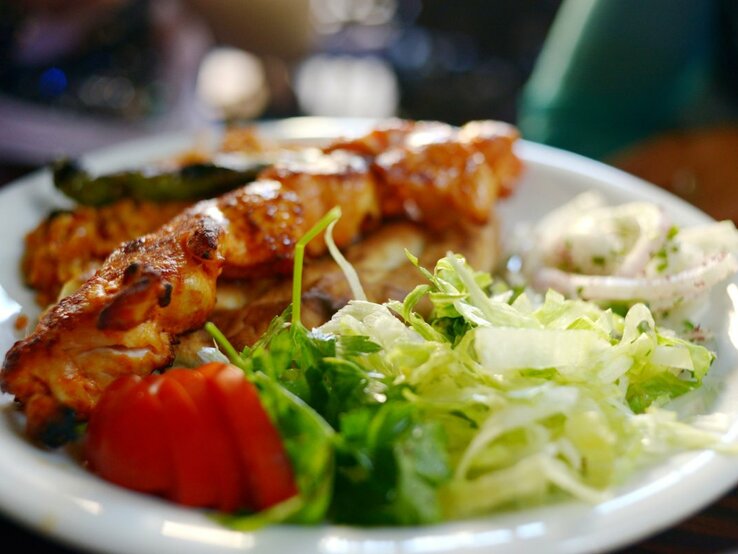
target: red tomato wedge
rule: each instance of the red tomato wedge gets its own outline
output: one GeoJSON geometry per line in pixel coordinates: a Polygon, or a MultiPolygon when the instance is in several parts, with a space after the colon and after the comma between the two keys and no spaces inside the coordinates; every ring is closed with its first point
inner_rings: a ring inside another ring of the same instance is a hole
{"type": "Polygon", "coordinates": [[[161,375],[121,377],[107,388],[90,417],[86,446],[86,455],[91,469],[107,480],[131,489],[160,495],[182,504],[231,511],[241,508],[261,510],[294,496],[297,490],[291,467],[278,432],[261,404],[256,387],[246,379],[239,368],[221,363],[211,363],[196,369],[173,369],[161,375]]]}
{"type": "Polygon", "coordinates": [[[204,455],[210,460],[212,475],[217,492],[217,508],[224,512],[231,512],[242,506],[246,505],[237,449],[226,428],[225,422],[220,418],[210,395],[204,374],[200,371],[196,371],[184,369],[177,369],[167,372],[167,377],[175,380],[186,390],[195,406],[200,407],[199,412],[202,423],[207,431],[202,438],[206,439],[205,443],[200,445],[200,455],[204,455]],[[207,405],[207,409],[201,408],[207,405]]]}
{"type": "Polygon", "coordinates": [[[96,407],[97,416],[89,420],[86,449],[91,469],[114,483],[137,491],[158,493],[166,495],[173,489],[172,460],[168,442],[161,439],[166,436],[161,405],[158,397],[149,390],[152,380],[130,375],[121,378],[110,385],[96,407]]]}
{"type": "MultiPolygon", "coordinates": [[[[172,378],[160,378],[158,385],[157,395],[161,403],[164,425],[167,433],[162,439],[168,442],[173,461],[173,469],[176,485],[171,499],[178,503],[193,506],[216,506],[218,494],[212,463],[209,458],[210,454],[207,449],[209,431],[204,425],[200,411],[200,407],[196,406],[182,385],[172,378]]],[[[211,408],[201,407],[206,410],[211,408]]]]}
{"type": "Polygon", "coordinates": [[[217,405],[222,411],[223,419],[227,422],[239,453],[242,466],[242,473],[246,478],[254,508],[258,510],[265,508],[295,495],[297,491],[289,461],[282,445],[281,439],[262,407],[255,386],[245,379],[241,371],[234,367],[221,364],[209,364],[200,368],[204,374],[217,405]]]}

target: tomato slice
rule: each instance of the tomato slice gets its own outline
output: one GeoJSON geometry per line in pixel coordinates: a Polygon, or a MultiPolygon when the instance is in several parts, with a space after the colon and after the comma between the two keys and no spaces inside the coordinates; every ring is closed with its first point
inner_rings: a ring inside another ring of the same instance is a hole
{"type": "Polygon", "coordinates": [[[222,419],[211,398],[208,389],[205,376],[200,371],[184,369],[174,369],[166,373],[167,378],[174,379],[183,387],[198,410],[204,427],[206,431],[203,436],[199,437],[201,441],[200,448],[211,462],[212,480],[217,489],[217,501],[214,507],[225,512],[231,512],[244,505],[242,481],[236,448],[227,431],[226,423],[222,419]]]}
{"type": "Polygon", "coordinates": [[[162,494],[166,494],[172,489],[173,483],[171,472],[172,463],[168,444],[161,438],[166,436],[162,420],[162,407],[157,397],[148,391],[152,379],[129,375],[117,380],[108,387],[95,408],[89,422],[86,446],[86,452],[91,468],[105,479],[133,490],[162,494]]]}
{"type": "Polygon", "coordinates": [[[198,369],[205,375],[216,405],[220,410],[231,432],[232,439],[237,446],[243,474],[247,479],[247,487],[251,494],[254,509],[260,510],[285,500],[297,494],[297,489],[290,464],[278,432],[262,406],[255,386],[245,379],[241,370],[233,366],[222,364],[209,364],[198,369]]]}
{"type": "Polygon", "coordinates": [[[200,409],[194,403],[183,386],[175,380],[164,375],[159,380],[156,394],[161,402],[163,415],[163,420],[166,431],[165,439],[169,444],[174,462],[173,466],[176,485],[172,499],[181,504],[193,506],[215,506],[219,499],[218,490],[214,483],[213,468],[210,458],[211,453],[207,449],[205,438],[209,432],[204,424],[200,409]]]}

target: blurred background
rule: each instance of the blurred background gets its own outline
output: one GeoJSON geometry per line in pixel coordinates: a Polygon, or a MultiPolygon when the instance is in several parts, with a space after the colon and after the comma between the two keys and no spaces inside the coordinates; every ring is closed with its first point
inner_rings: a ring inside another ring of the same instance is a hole
{"type": "Polygon", "coordinates": [[[730,124],[738,115],[738,2],[727,0],[160,0],[4,0],[0,2],[0,182],[5,182],[61,155],[74,156],[94,148],[163,131],[198,129],[208,125],[288,117],[296,115],[425,118],[458,123],[487,117],[517,123],[525,137],[613,163],[671,190],[719,217],[736,217],[738,202],[724,202],[737,175],[738,134],[730,124]]]}
{"type": "Polygon", "coordinates": [[[277,118],[301,115],[430,118],[459,123],[479,117],[515,121],[517,96],[531,72],[560,0],[521,0],[514,2],[417,0],[105,0],[7,0],[0,5],[0,160],[36,166],[63,152],[71,155],[110,143],[165,130],[198,128],[214,122],[277,118]]]}

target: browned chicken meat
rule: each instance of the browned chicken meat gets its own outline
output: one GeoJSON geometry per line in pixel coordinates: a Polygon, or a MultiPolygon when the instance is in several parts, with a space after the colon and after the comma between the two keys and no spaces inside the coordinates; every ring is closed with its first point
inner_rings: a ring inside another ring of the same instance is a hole
{"type": "Polygon", "coordinates": [[[124,242],[154,231],[170,220],[190,204],[181,202],[154,203],[125,199],[108,206],[98,208],[85,206],[52,214],[26,236],[22,270],[27,284],[36,291],[38,304],[44,307],[57,300],[64,284],[86,274],[90,274],[119,246],[124,242]]]}
{"type": "MultiPolygon", "coordinates": [[[[514,129],[476,124],[459,129],[431,124],[397,123],[372,135],[392,135],[391,147],[378,154],[336,145],[299,164],[278,164],[254,183],[216,199],[198,202],[155,232],[120,246],[94,275],[77,290],[49,309],[31,335],[15,344],[5,358],[2,375],[2,389],[14,395],[25,410],[29,435],[55,445],[67,439],[70,424],[85,420],[105,387],[122,373],[144,374],[171,364],[178,336],[202,326],[216,305],[216,284],[219,277],[249,279],[290,273],[294,244],[324,213],[337,204],[344,213],[333,234],[338,245],[345,247],[377,224],[381,218],[406,216],[436,230],[457,226],[461,220],[484,223],[489,217],[500,190],[509,188],[512,178],[514,129]],[[379,160],[386,153],[391,159],[379,160]]],[[[326,245],[318,239],[309,245],[309,255],[321,255],[326,245]]]]}

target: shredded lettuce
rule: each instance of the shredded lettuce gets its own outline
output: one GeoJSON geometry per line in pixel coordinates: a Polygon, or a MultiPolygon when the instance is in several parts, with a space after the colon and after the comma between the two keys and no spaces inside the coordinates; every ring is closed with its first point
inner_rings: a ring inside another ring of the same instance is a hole
{"type": "Polygon", "coordinates": [[[421,269],[430,283],[416,288],[404,302],[390,302],[386,306],[352,301],[316,332],[360,336],[381,346],[380,351],[353,359],[365,370],[393,378],[390,386],[407,386],[404,397],[413,404],[421,420],[442,427],[452,476],[438,485],[446,519],[486,513],[497,508],[526,506],[569,496],[590,502],[601,499],[652,452],[717,445],[718,437],[685,424],[677,428],[657,411],[669,401],[699,387],[715,356],[705,348],[682,340],[672,332],[657,326],[649,309],[641,303],[630,308],[624,317],[583,300],[570,300],[551,290],[541,300],[525,294],[493,294],[490,277],[474,271],[458,255],[450,254],[439,261],[433,273],[421,269]],[[431,317],[424,320],[413,308],[426,295],[434,306],[431,317]],[[648,447],[642,445],[648,428],[648,447]],[[403,319],[401,324],[387,308],[403,319]]]}
{"type": "Polygon", "coordinates": [[[337,222],[337,219],[331,222],[326,229],[325,238],[328,249],[331,255],[346,277],[355,300],[366,300],[367,298],[360,281],[358,274],[354,268],[343,255],[338,248],[333,238],[333,230],[337,222]]]}
{"type": "MultiPolygon", "coordinates": [[[[721,442],[720,436],[680,421],[666,408],[669,401],[699,387],[715,357],[713,353],[658,326],[646,305],[634,304],[623,316],[584,300],[570,300],[551,290],[543,297],[513,290],[472,269],[461,256],[449,253],[431,271],[417,267],[428,281],[411,292],[403,302],[372,303],[365,300],[353,300],[322,326],[308,331],[299,321],[299,281],[295,287],[295,305],[273,322],[267,334],[253,347],[237,353],[215,329],[210,329],[223,350],[259,386],[265,405],[282,434],[299,483],[300,498],[268,514],[266,521],[316,522],[326,518],[339,523],[377,525],[430,523],[572,498],[596,503],[652,456],[689,448],[736,449],[721,442]],[[433,304],[430,317],[422,317],[414,308],[425,297],[433,304]]],[[[224,519],[232,527],[243,528],[264,520],[252,515],[224,519]]]]}

